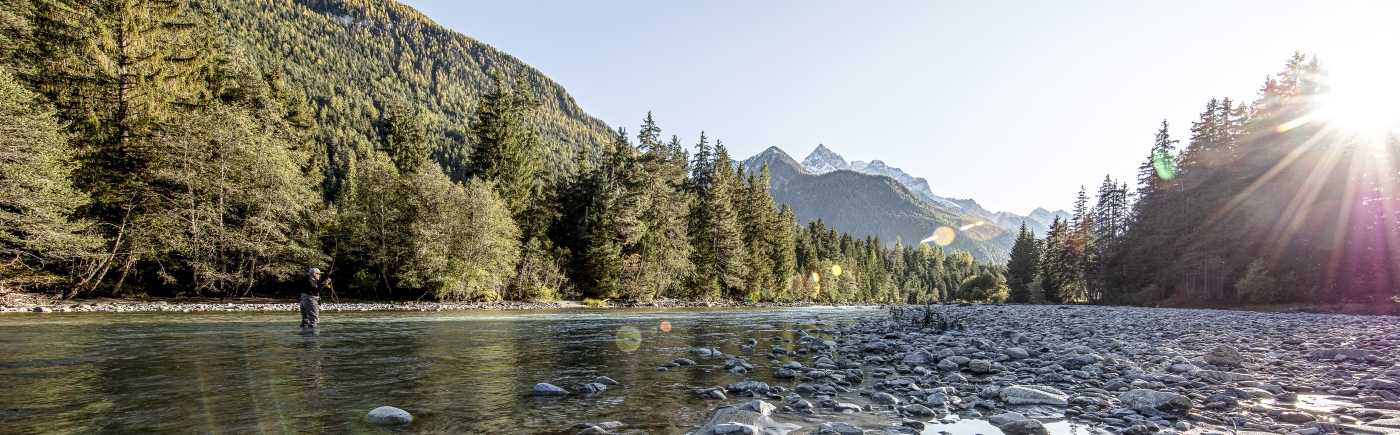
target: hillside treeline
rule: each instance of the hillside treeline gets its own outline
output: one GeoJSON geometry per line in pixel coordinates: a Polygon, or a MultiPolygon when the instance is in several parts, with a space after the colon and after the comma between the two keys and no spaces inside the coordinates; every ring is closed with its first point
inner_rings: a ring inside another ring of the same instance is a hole
{"type": "MultiPolygon", "coordinates": [[[[288,74],[286,63],[257,53],[264,48],[224,32],[216,15],[190,9],[179,0],[35,0],[0,4],[0,197],[0,287],[78,295],[205,295],[294,294],[302,289],[306,267],[328,269],[340,296],[386,299],[545,300],[574,295],[639,300],[658,298],[807,301],[876,301],[995,300],[1006,297],[1004,266],[980,264],[965,253],[855,239],[815,221],[803,227],[768,195],[767,172],[734,167],[724,146],[701,135],[693,154],[674,136],[666,143],[649,115],[633,138],[620,129],[596,147],[541,135],[561,128],[538,93],[540,78],[511,68],[496,68],[468,107],[446,112],[393,92],[349,93],[325,100],[315,95],[355,81],[312,70],[288,74]],[[561,151],[575,156],[570,162],[557,161],[561,151]]],[[[376,89],[397,89],[389,76],[375,75],[376,89]]],[[[354,54],[359,48],[320,43],[316,46],[354,54]]],[[[323,51],[315,64],[346,61],[323,51]]],[[[343,25],[369,25],[349,18],[343,25]]]]}
{"type": "Polygon", "coordinates": [[[1328,73],[1319,61],[1296,53],[1279,73],[1267,79],[1253,102],[1245,103],[1225,98],[1211,99],[1191,127],[1189,140],[1180,150],[1163,121],[1131,192],[1128,185],[1106,177],[1093,202],[1082,189],[1071,220],[1055,223],[1043,239],[1022,229],[1007,266],[1013,300],[1086,301],[1113,303],[1169,303],[1210,307],[1237,303],[1390,302],[1400,291],[1400,220],[1394,156],[1400,147],[1394,131],[1378,136],[1345,128],[1344,120],[1329,119],[1322,110],[1328,102],[1328,73]]]}

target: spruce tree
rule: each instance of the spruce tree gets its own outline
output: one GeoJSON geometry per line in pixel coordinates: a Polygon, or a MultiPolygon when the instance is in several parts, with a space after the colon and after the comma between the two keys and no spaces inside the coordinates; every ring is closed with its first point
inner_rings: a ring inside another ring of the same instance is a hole
{"type": "Polygon", "coordinates": [[[428,160],[428,144],[424,129],[413,109],[410,105],[404,102],[394,102],[388,104],[384,111],[381,145],[381,149],[387,154],[397,167],[400,173],[412,173],[428,160]]]}
{"type": "Polygon", "coordinates": [[[473,150],[469,157],[472,175],[493,182],[518,222],[523,220],[523,213],[535,198],[537,192],[536,179],[542,170],[541,149],[540,141],[529,121],[541,104],[534,96],[524,74],[517,75],[513,85],[508,85],[504,72],[497,69],[493,76],[495,87],[493,91],[482,96],[470,134],[473,144],[473,150]]]}
{"type": "Polygon", "coordinates": [[[59,267],[91,255],[101,243],[100,239],[86,234],[89,222],[73,217],[77,209],[87,204],[89,198],[73,187],[69,179],[73,169],[72,152],[52,111],[37,102],[34,94],[24,89],[9,73],[6,67],[0,65],[0,117],[6,120],[7,128],[0,129],[0,257],[8,259],[0,264],[0,289],[55,283],[63,279],[59,267]]]}
{"type": "Polygon", "coordinates": [[[1025,223],[1023,222],[1011,251],[1010,258],[1007,264],[1008,273],[1007,275],[1011,301],[1018,303],[1027,303],[1031,301],[1031,294],[1028,286],[1035,280],[1040,263],[1040,254],[1034,233],[1028,230],[1025,223]]]}

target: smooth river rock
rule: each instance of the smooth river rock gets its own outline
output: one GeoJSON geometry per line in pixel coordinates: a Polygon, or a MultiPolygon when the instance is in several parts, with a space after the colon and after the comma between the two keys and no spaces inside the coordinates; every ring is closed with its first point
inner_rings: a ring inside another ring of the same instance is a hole
{"type": "Polygon", "coordinates": [[[399,408],[388,406],[382,406],[372,410],[366,414],[365,419],[369,423],[377,425],[401,425],[411,423],[413,418],[411,414],[399,408]]]}
{"type": "Polygon", "coordinates": [[[1043,424],[1036,420],[1030,419],[1022,420],[1007,422],[998,428],[1006,435],[1048,435],[1048,431],[1043,424]]]}
{"type": "Polygon", "coordinates": [[[567,395],[568,391],[564,389],[548,383],[539,383],[533,387],[532,392],[534,396],[552,396],[567,395]]]}
{"type": "Polygon", "coordinates": [[[1000,389],[999,394],[1002,401],[1009,405],[1049,405],[1064,406],[1068,404],[1068,396],[1060,390],[1046,386],[1028,386],[1014,385],[1000,389]]]}
{"type": "Polygon", "coordinates": [[[849,423],[841,422],[830,422],[828,423],[824,423],[819,426],[819,431],[829,431],[841,435],[865,435],[865,430],[849,423]]]}
{"type": "Polygon", "coordinates": [[[1150,408],[1160,411],[1187,411],[1193,407],[1191,399],[1186,396],[1174,393],[1144,389],[1135,389],[1118,395],[1124,407],[1138,411],[1143,411],[1150,408]]]}

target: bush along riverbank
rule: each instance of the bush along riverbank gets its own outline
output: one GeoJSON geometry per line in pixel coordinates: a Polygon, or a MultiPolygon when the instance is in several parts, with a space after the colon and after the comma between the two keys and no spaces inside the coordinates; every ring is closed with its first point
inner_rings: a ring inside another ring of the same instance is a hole
{"type": "Polygon", "coordinates": [[[770,379],[746,379],[724,386],[695,386],[692,392],[721,403],[696,434],[748,433],[765,434],[818,433],[825,434],[914,433],[968,419],[987,419],[1007,435],[1047,434],[1045,422],[1067,419],[1087,434],[1235,433],[1250,431],[1305,435],[1325,433],[1379,434],[1400,431],[1400,365],[1395,365],[1400,338],[1400,325],[1389,317],[1089,306],[937,306],[890,310],[890,317],[868,318],[855,323],[795,331],[796,339],[716,344],[681,357],[657,370],[680,370],[721,364],[730,374],[741,378],[760,363],[774,368],[770,379]]]}

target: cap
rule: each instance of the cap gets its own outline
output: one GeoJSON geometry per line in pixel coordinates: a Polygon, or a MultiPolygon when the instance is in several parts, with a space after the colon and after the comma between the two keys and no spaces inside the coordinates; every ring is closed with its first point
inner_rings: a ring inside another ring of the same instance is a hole
{"type": "Polygon", "coordinates": [[[322,272],[317,268],[310,268],[308,272],[310,273],[308,274],[319,274],[322,272]]]}

